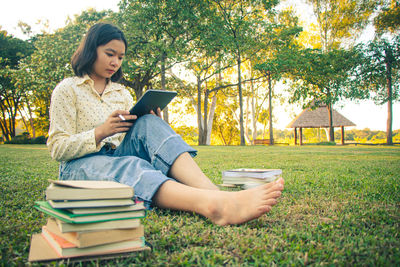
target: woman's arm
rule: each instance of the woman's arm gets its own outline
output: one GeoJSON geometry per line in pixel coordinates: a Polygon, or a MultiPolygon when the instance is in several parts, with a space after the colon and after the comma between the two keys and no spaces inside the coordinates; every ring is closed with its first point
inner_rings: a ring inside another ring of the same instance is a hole
{"type": "Polygon", "coordinates": [[[111,114],[103,124],[95,128],[95,135],[96,145],[99,146],[101,141],[107,137],[118,133],[127,132],[133,124],[134,123],[127,122],[124,120],[132,120],[136,119],[136,115],[130,115],[129,111],[123,110],[116,110],[111,114]],[[121,114],[122,118],[120,116],[121,114]]]}
{"type": "MultiPolygon", "coordinates": [[[[99,151],[101,147],[101,141],[105,138],[115,134],[128,131],[132,123],[122,121],[119,115],[123,115],[126,120],[131,120],[136,119],[136,116],[130,115],[128,111],[124,110],[116,110],[109,115],[108,109],[104,109],[104,113],[94,112],[96,108],[96,103],[92,104],[79,101],[79,97],[85,99],[85,95],[81,96],[77,96],[72,83],[67,79],[60,83],[53,92],[51,101],[50,112],[50,123],[49,138],[47,142],[52,158],[59,161],[65,161],[81,157],[87,154],[99,151]],[[103,123],[93,116],[103,116],[108,119],[103,123]],[[84,116],[78,116],[78,110],[85,112],[84,116]],[[84,107],[78,105],[85,105],[84,107]],[[91,106],[89,109],[87,105],[91,106]]],[[[128,98],[127,102],[133,102],[128,98]]],[[[120,97],[126,98],[125,94],[120,97]]],[[[89,101],[95,101],[94,98],[89,101]]],[[[120,107],[125,109],[125,106],[120,107]]]]}
{"type": "Polygon", "coordinates": [[[100,147],[96,146],[95,137],[95,129],[91,129],[83,132],[77,133],[76,127],[77,123],[76,119],[77,117],[76,98],[72,88],[67,82],[61,82],[54,90],[52,94],[50,109],[50,123],[49,136],[47,144],[52,158],[58,161],[65,161],[84,156],[84,155],[98,151],[100,147]]]}

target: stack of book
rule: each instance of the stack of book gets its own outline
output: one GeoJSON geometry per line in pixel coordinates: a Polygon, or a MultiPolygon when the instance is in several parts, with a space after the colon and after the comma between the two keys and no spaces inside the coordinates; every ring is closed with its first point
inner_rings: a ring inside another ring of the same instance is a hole
{"type": "Polygon", "coordinates": [[[46,201],[37,201],[35,207],[44,213],[50,215],[40,234],[34,234],[32,238],[29,256],[29,261],[40,261],[70,258],[89,259],[94,257],[101,258],[108,258],[113,255],[149,249],[145,244],[144,235],[144,228],[140,220],[146,216],[145,208],[142,202],[133,201],[134,192],[132,187],[115,182],[107,181],[52,181],[46,190],[46,201]]]}
{"type": "Polygon", "coordinates": [[[233,169],[231,170],[227,170],[222,172],[222,178],[223,182],[222,186],[227,187],[244,189],[248,189],[267,183],[277,180],[278,178],[282,176],[282,169],[233,169]]]}

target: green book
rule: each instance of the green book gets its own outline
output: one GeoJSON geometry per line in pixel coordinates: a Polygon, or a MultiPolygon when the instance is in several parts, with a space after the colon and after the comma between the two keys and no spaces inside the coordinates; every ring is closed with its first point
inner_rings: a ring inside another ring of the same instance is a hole
{"type": "Polygon", "coordinates": [[[142,218],[146,216],[146,210],[139,210],[122,212],[102,213],[80,214],[74,214],[64,209],[58,209],[52,208],[50,204],[46,201],[37,201],[35,207],[37,209],[62,221],[70,223],[88,223],[101,222],[113,220],[134,219],[138,218],[142,218]]]}

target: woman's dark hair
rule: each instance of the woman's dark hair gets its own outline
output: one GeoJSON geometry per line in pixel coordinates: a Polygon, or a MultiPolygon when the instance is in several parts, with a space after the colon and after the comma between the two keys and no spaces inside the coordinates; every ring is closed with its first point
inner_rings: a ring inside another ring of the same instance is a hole
{"type": "MultiPolygon", "coordinates": [[[[127,50],[127,42],[124,35],[122,31],[115,26],[111,24],[105,23],[97,23],[90,28],[85,37],[80,44],[78,48],[73,55],[71,59],[71,64],[75,75],[81,77],[87,74],[88,76],[92,71],[93,65],[97,58],[97,47],[103,45],[104,45],[113,40],[120,40],[124,42],[125,46],[125,50],[127,50]]],[[[120,67],[119,70],[111,77],[111,81],[115,82],[119,80],[122,76],[122,71],[120,67]]]]}

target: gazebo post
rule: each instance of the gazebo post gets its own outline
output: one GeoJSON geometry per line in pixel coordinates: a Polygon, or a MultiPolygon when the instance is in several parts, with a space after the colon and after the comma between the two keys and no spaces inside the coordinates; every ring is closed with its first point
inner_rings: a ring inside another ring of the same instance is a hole
{"type": "Polygon", "coordinates": [[[302,127],[300,127],[299,130],[299,137],[300,141],[299,139],[299,144],[302,145],[303,144],[302,135],[302,127]]]}
{"type": "Polygon", "coordinates": [[[298,128],[294,127],[294,144],[297,145],[297,129],[298,128]]]}
{"type": "Polygon", "coordinates": [[[341,126],[341,144],[344,145],[345,144],[344,139],[344,126],[341,126]]]}

